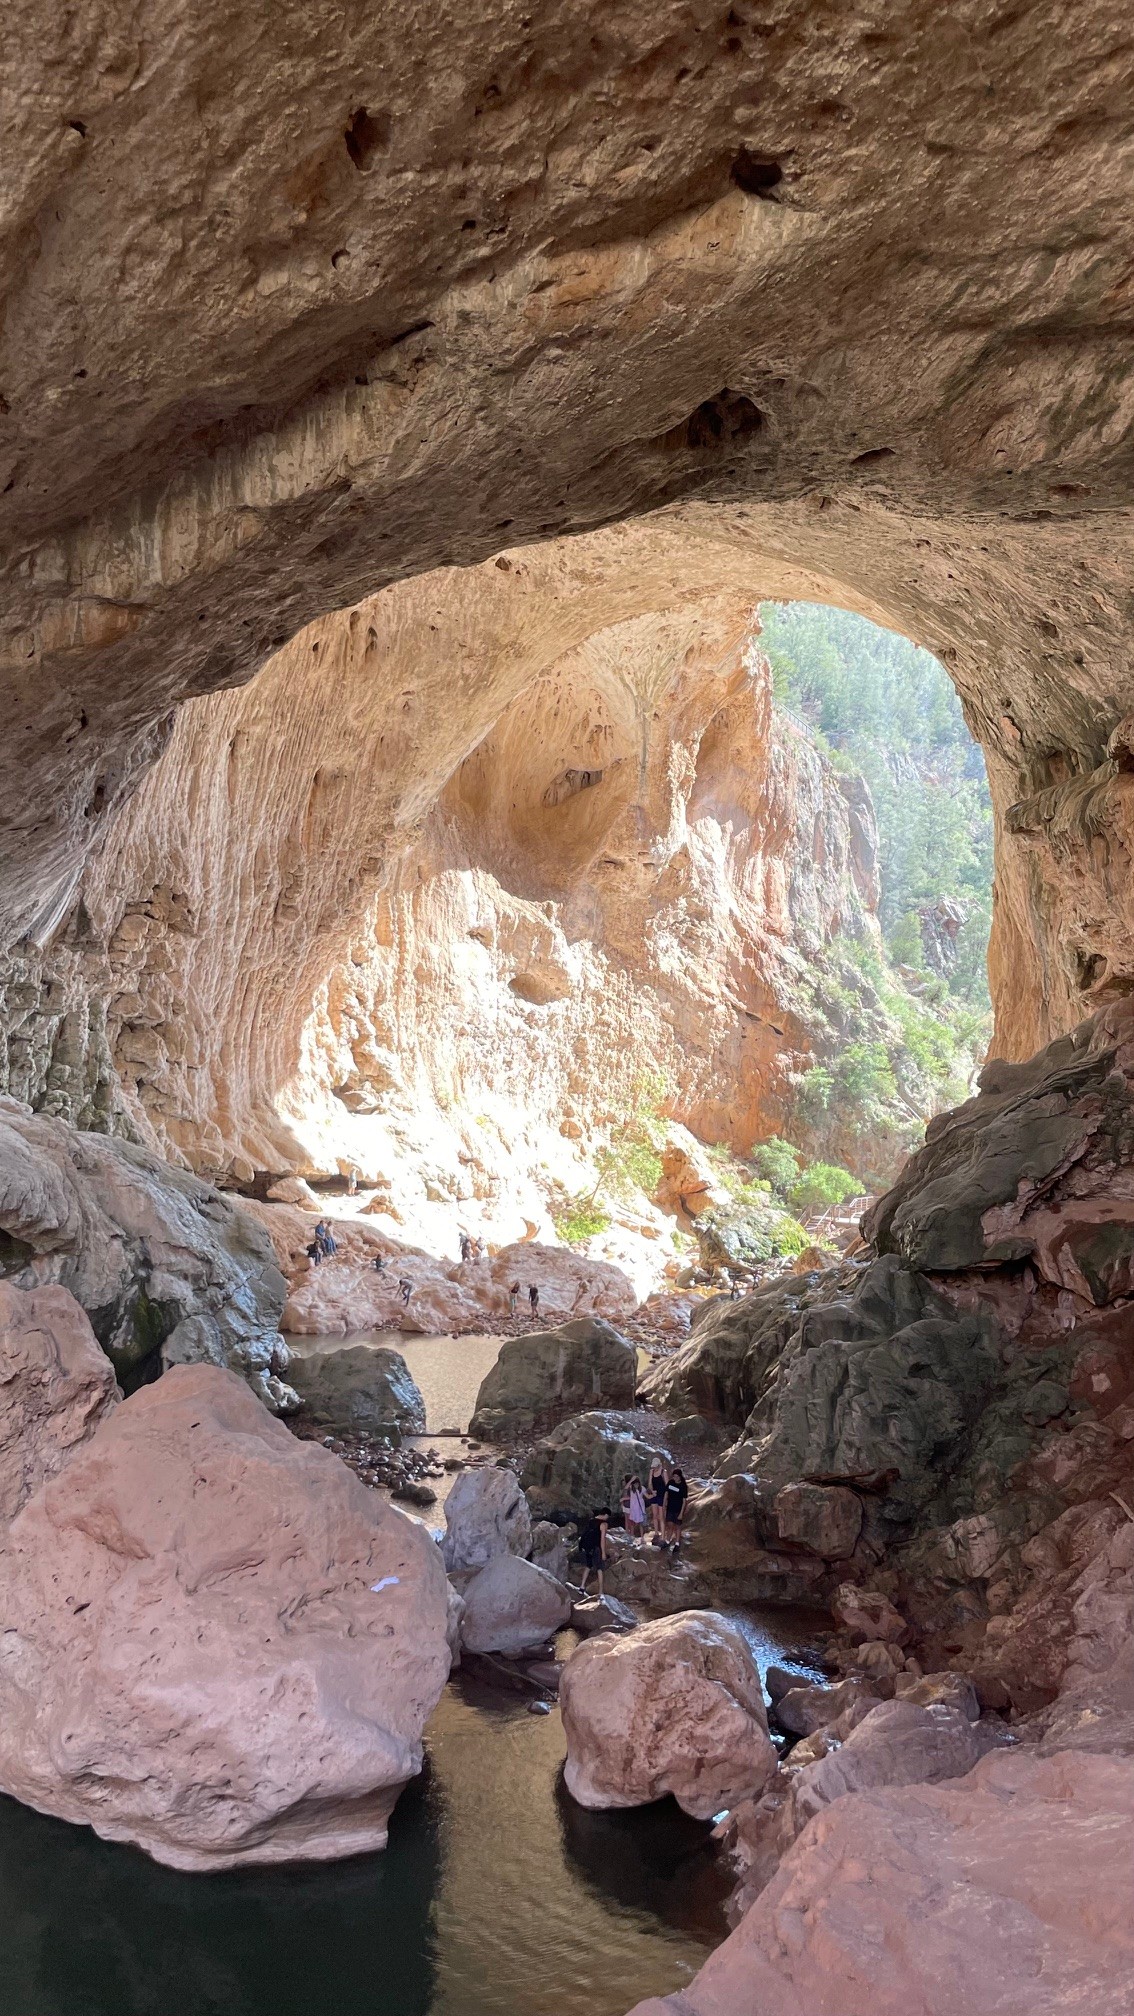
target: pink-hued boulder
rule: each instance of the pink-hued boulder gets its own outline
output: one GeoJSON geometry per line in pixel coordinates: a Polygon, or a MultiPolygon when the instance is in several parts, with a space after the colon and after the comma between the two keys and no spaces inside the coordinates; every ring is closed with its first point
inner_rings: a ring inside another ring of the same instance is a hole
{"type": "Polygon", "coordinates": [[[0,1520],[10,1520],[44,1481],[56,1475],[70,1456],[90,1435],[120,1397],[112,1364],[97,1342],[85,1312],[66,1288],[54,1284],[27,1292],[0,1281],[0,1520]]]}
{"type": "Polygon", "coordinates": [[[568,1791],[588,1808],[621,1808],[645,1804],[671,1793],[686,1812],[703,1819],[759,1792],[776,1767],[776,1754],[767,1733],[766,1713],[758,1669],[743,1634],[718,1614],[689,1612],[657,1620],[624,1636],[600,1635],[579,1646],[564,1667],[559,1694],[568,1752],[564,1776],[568,1791]]]}
{"type": "Polygon", "coordinates": [[[323,1447],[296,1440],[237,1377],[218,1367],[174,1368],[115,1408],[59,1476],[40,1489],[9,1527],[0,1563],[0,1789],[44,1812],[90,1825],[104,1838],[135,1842],[160,1861],[188,1870],[339,1856],[384,1846],[389,1813],[402,1787],[422,1766],[421,1732],[449,1674],[447,1583],[438,1548],[425,1529],[384,1503],[323,1447]]]}
{"type": "Polygon", "coordinates": [[[1024,1749],[989,1754],[962,1780],[843,1796],[810,1823],[737,1928],[680,1994],[639,2004],[632,2016],[1084,2016],[1129,2016],[1134,1965],[1134,1759],[1067,1752],[1043,1759],[1024,1749]]]}

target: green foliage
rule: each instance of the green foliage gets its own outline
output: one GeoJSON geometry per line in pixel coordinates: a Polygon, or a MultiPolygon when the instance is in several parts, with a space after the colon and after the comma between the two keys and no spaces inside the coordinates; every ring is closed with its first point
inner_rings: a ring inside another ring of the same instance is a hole
{"type": "Polygon", "coordinates": [[[553,1221],[558,1237],[569,1245],[581,1244],[591,1237],[608,1229],[611,1222],[609,1213],[591,1200],[584,1198],[575,1198],[567,1201],[565,1205],[552,1211],[553,1221]]]}
{"type": "Polygon", "coordinates": [[[817,1215],[842,1203],[859,1192],[861,1187],[857,1179],[841,1166],[817,1161],[804,1170],[788,1194],[788,1200],[794,1211],[804,1215],[817,1215]]]}
{"type": "Polygon", "coordinates": [[[928,652],[862,618],[826,606],[794,603],[761,606],[761,644],[771,663],[776,698],[802,720],[815,741],[839,767],[862,774],[870,787],[879,832],[880,920],[893,962],[919,970],[927,965],[919,913],[946,897],[959,905],[964,917],[955,960],[944,978],[951,997],[988,1011],[985,955],[991,918],[992,812],[981,752],[968,733],[957,694],[942,667],[928,652]]]}
{"type": "Polygon", "coordinates": [[[813,1242],[810,1235],[802,1224],[795,1218],[785,1213],[778,1218],[773,1234],[773,1253],[778,1257],[795,1257],[813,1242]]]}
{"type": "Polygon", "coordinates": [[[595,1159],[596,1181],[588,1202],[593,1204],[603,1190],[614,1196],[624,1196],[639,1189],[649,1197],[656,1190],[661,1174],[660,1144],[662,1129],[662,1107],[671,1089],[663,1073],[641,1073],[633,1080],[624,1104],[612,1119],[608,1143],[598,1151],[595,1159]]]}
{"type": "Polygon", "coordinates": [[[790,1143],[780,1137],[772,1137],[753,1148],[751,1160],[760,1178],[766,1180],[772,1191],[783,1198],[799,1175],[799,1154],[790,1143]]]}

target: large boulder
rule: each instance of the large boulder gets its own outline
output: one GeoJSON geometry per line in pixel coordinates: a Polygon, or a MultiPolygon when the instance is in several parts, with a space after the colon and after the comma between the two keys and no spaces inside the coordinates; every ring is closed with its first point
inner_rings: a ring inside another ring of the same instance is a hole
{"type": "Polygon", "coordinates": [[[959,1781],[874,1791],[840,1799],[804,1830],[769,1885],[693,1980],[672,1996],[640,2003],[631,2016],[727,2016],[742,2010],[773,2016],[909,2016],[913,2010],[953,2016],[1125,2016],[1130,2006],[1130,1926],[1134,1911],[1134,1868],[1127,1848],[1134,1823],[1134,1763],[1132,1759],[1063,1753],[1046,1760],[1023,1748],[989,1755],[959,1781]]]}
{"type": "Polygon", "coordinates": [[[526,1436],[586,1410],[600,1407],[633,1408],[635,1398],[637,1349],[601,1318],[581,1317],[550,1331],[535,1332],[506,1341],[480,1387],[469,1432],[483,1440],[497,1441],[526,1436]]]}
{"type": "Polygon", "coordinates": [[[426,1424],[425,1403],[401,1353],[385,1347],[358,1345],[301,1356],[293,1352],[289,1368],[291,1380],[312,1420],[341,1432],[364,1433],[396,1444],[405,1435],[423,1434],[426,1424]]]}
{"type": "Polygon", "coordinates": [[[512,1554],[501,1554],[478,1572],[465,1588],[461,1633],[462,1645],[466,1651],[514,1656],[540,1648],[571,1619],[573,1593],[535,1564],[512,1554]]]}
{"type": "Polygon", "coordinates": [[[25,1292],[0,1281],[0,1520],[10,1520],[41,1484],[58,1473],[73,1452],[88,1439],[120,1397],[111,1363],[98,1344],[86,1315],[66,1289],[55,1285],[25,1292]]]}
{"type": "Polygon", "coordinates": [[[643,1442],[631,1423],[614,1411],[594,1411],[566,1420],[537,1443],[520,1474],[534,1517],[579,1518],[604,1502],[616,1511],[625,1474],[637,1472],[645,1479],[655,1454],[666,1453],[643,1442]]]}
{"type": "Polygon", "coordinates": [[[942,1702],[924,1706],[905,1699],[880,1702],[851,1730],[844,1742],[798,1772],[793,1792],[796,1832],[824,1807],[848,1793],[883,1786],[933,1782],[964,1776],[978,1761],[985,1746],[967,1714],[942,1702]]]}
{"type": "Polygon", "coordinates": [[[439,1552],[426,1530],[371,1493],[325,1448],[294,1438],[236,1377],[215,1367],[176,1367],[114,1408],[58,1476],[41,1487],[10,1525],[0,1560],[0,1613],[6,1627],[0,1673],[0,1789],[47,1814],[90,1825],[104,1838],[135,1843],[159,1860],[187,1871],[340,1856],[384,1846],[388,1816],[402,1786],[421,1769],[423,1728],[449,1673],[448,1589],[439,1552]]]}
{"type": "Polygon", "coordinates": [[[1029,1262],[1043,1281],[1080,1299],[1089,1309],[1129,1296],[1134,1288],[1134,1212],[1125,1194],[1134,1111],[1134,1048],[1130,1002],[1119,1001],[1022,1064],[993,1059],[982,1069],[977,1097],[929,1122],[925,1144],[905,1165],[898,1180],[864,1219],[864,1231],[882,1253],[897,1253],[909,1266],[939,1273],[1029,1262]]]}
{"type": "Polygon", "coordinates": [[[546,1246],[532,1240],[503,1247],[490,1261],[490,1276],[498,1291],[507,1292],[513,1282],[519,1280],[524,1310],[530,1285],[539,1289],[539,1314],[545,1318],[550,1316],[561,1322],[580,1316],[600,1316],[615,1324],[634,1314],[640,1300],[626,1274],[618,1266],[562,1246],[546,1246]]]}
{"type": "Polygon", "coordinates": [[[852,1555],[862,1527],[863,1511],[861,1498],[851,1489],[794,1482],[783,1487],[776,1496],[773,1507],[779,1540],[788,1545],[801,1547],[827,1561],[843,1560],[852,1555]]]}
{"type": "Polygon", "coordinates": [[[286,1287],[269,1238],[253,1217],[205,1182],[125,1140],[79,1131],[8,1099],[0,1099],[0,1264],[7,1279],[27,1290],[55,1283],[67,1288],[88,1315],[96,1336],[124,1383],[135,1383],[172,1364],[203,1361],[239,1371],[273,1411],[287,1411],[299,1403],[277,1375],[287,1364],[279,1329],[286,1287]]]}
{"type": "Polygon", "coordinates": [[[701,1819],[757,1793],[776,1768],[758,1669],[747,1642],[737,1628],[715,1613],[695,1613],[659,1619],[623,1636],[605,1634],[589,1639],[568,1659],[561,1678],[560,1699],[568,1753],[565,1769],[566,1788],[583,1806],[600,1809],[639,1806],[672,1794],[685,1811],[701,1819]]]}
{"type": "Polygon", "coordinates": [[[532,1550],[532,1524],[527,1500],[514,1472],[508,1468],[486,1465],[468,1469],[457,1476],[445,1503],[446,1532],[441,1544],[444,1561],[449,1574],[478,1570],[499,1557],[507,1555],[526,1557],[532,1550]]]}

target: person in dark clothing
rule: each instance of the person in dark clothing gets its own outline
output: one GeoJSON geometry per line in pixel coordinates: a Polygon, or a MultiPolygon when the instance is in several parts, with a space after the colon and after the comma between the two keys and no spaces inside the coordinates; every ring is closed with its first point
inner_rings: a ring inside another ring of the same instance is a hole
{"type": "Polygon", "coordinates": [[[326,1221],[320,1219],[315,1230],[315,1241],[319,1246],[323,1258],[333,1257],[337,1251],[337,1245],[333,1235],[326,1221]]]}
{"type": "Polygon", "coordinates": [[[317,1266],[321,1263],[323,1256],[322,1244],[317,1234],[308,1245],[306,1249],[307,1255],[313,1266],[317,1266]]]}
{"type": "Polygon", "coordinates": [[[729,1298],[732,1302],[740,1298],[742,1290],[741,1285],[741,1277],[735,1272],[731,1275],[730,1284],[729,1298]]]}
{"type": "Polygon", "coordinates": [[[583,1524],[580,1534],[580,1549],[584,1566],[580,1587],[581,1598],[585,1599],[588,1594],[588,1583],[592,1573],[597,1575],[597,1592],[600,1600],[604,1593],[603,1567],[607,1557],[607,1535],[610,1515],[609,1507],[598,1507],[583,1524]]]}
{"type": "Polygon", "coordinates": [[[655,1456],[652,1462],[646,1487],[647,1505],[652,1533],[652,1544],[659,1547],[664,1544],[664,1532],[665,1496],[668,1477],[667,1468],[660,1457],[655,1456]]]}
{"type": "Polygon", "coordinates": [[[516,1281],[509,1287],[509,1313],[511,1318],[515,1319],[520,1291],[520,1283],[516,1281]]]}
{"type": "Polygon", "coordinates": [[[674,1466],[665,1488],[665,1542],[675,1550],[679,1547],[684,1510],[688,1496],[688,1488],[681,1468],[674,1466]]]}
{"type": "Polygon", "coordinates": [[[373,1263],[374,1270],[379,1274],[385,1271],[386,1263],[385,1256],[379,1253],[375,1257],[373,1263]]]}
{"type": "Polygon", "coordinates": [[[413,1290],[413,1283],[404,1277],[399,1279],[398,1288],[399,1294],[404,1306],[408,1309],[413,1290]]]}
{"type": "Polygon", "coordinates": [[[533,1316],[538,1315],[539,1309],[539,1289],[537,1285],[531,1283],[528,1290],[528,1295],[530,1311],[533,1316]]]}
{"type": "Polygon", "coordinates": [[[469,1234],[462,1231],[459,1239],[460,1259],[462,1263],[469,1260],[472,1250],[472,1241],[469,1234]]]}

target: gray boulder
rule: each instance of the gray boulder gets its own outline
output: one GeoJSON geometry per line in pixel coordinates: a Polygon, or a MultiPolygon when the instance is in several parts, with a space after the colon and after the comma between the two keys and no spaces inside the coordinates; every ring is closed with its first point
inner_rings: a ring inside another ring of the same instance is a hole
{"type": "Polygon", "coordinates": [[[635,1348],[607,1322],[596,1317],[581,1317],[552,1330],[522,1336],[504,1342],[497,1361],[481,1383],[469,1433],[485,1441],[515,1439],[552,1426],[567,1417],[598,1406],[625,1408],[634,1406],[637,1356],[635,1348]]]}
{"type": "Polygon", "coordinates": [[[171,1363],[210,1362],[239,1372],[275,1413],[298,1406],[294,1391],[281,1380],[287,1354],[278,1328],[287,1290],[266,1230],[249,1214],[205,1182],[123,1139],[77,1130],[8,1099],[0,1099],[0,1273],[24,1290],[59,1282],[78,1300],[127,1390],[171,1363]]]}
{"type": "Polygon", "coordinates": [[[515,1473],[507,1468],[487,1465],[466,1470],[456,1480],[445,1503],[446,1532],[442,1542],[442,1554],[449,1574],[461,1574],[478,1569],[503,1556],[527,1556],[532,1546],[532,1528],[528,1504],[515,1473]]]}
{"type": "Polygon", "coordinates": [[[666,1453],[643,1442],[625,1418],[612,1411],[588,1412],[560,1424],[537,1443],[522,1471],[521,1482],[536,1518],[580,1518],[604,1502],[617,1512],[624,1475],[636,1472],[645,1479],[655,1454],[666,1453]]]}
{"type": "Polygon", "coordinates": [[[463,1649],[476,1653],[498,1653],[514,1656],[539,1648],[571,1619],[572,1593],[535,1564],[512,1554],[502,1554],[477,1573],[465,1588],[461,1632],[463,1649]]]}
{"type": "MultiPolygon", "coordinates": [[[[935,1782],[963,1776],[976,1765],[984,1747],[967,1715],[947,1705],[917,1706],[909,1701],[885,1701],[870,1711],[841,1746],[799,1771],[793,1793],[795,1831],[843,1794],[880,1787],[935,1782]]],[[[776,1712],[782,1715],[783,1701],[776,1712]]]]}
{"type": "Polygon", "coordinates": [[[403,1435],[425,1432],[425,1404],[401,1354],[389,1348],[357,1345],[291,1359],[291,1377],[312,1420],[341,1432],[364,1433],[397,1446],[403,1435]]]}

